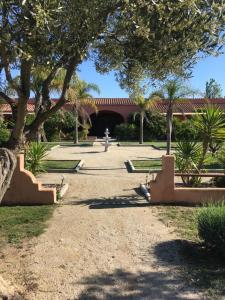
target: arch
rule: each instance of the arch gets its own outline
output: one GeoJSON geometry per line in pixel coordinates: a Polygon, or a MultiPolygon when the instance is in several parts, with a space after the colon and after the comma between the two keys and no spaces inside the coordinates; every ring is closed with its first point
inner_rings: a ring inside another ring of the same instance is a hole
{"type": "Polygon", "coordinates": [[[104,135],[105,129],[108,128],[110,132],[110,136],[112,137],[114,136],[114,132],[116,125],[121,125],[119,124],[124,123],[124,117],[120,114],[116,112],[112,111],[104,110],[102,111],[100,111],[96,114],[94,113],[90,115],[92,126],[89,133],[92,136],[103,137],[104,135]]]}

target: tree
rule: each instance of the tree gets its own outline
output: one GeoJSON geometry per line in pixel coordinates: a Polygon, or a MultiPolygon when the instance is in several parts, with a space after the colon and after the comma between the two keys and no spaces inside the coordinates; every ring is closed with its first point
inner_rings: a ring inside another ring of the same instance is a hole
{"type": "Polygon", "coordinates": [[[0,1],[0,70],[2,79],[6,81],[8,85],[16,91],[17,102],[6,94],[1,82],[0,96],[11,105],[15,126],[12,131],[8,144],[9,148],[17,148],[22,141],[24,133],[26,138],[33,135],[44,122],[65,104],[67,92],[71,78],[78,66],[87,56],[93,47],[95,51],[98,69],[105,70],[116,69],[122,82],[127,78],[126,83],[132,83],[132,78],[137,79],[144,76],[151,78],[162,78],[173,72],[181,74],[195,62],[195,56],[198,51],[206,53],[217,50],[221,35],[224,30],[224,9],[222,0],[214,2],[200,0],[196,2],[192,0],[181,1],[167,0],[152,1],[140,0],[111,0],[107,1],[97,0],[57,0],[47,1],[37,0],[33,1],[4,0],[0,1]],[[25,128],[26,111],[31,89],[31,73],[33,69],[48,66],[49,70],[41,85],[41,95],[43,104],[40,108],[33,122],[25,128]],[[57,103],[50,103],[50,85],[60,68],[65,68],[66,72],[63,81],[63,86],[57,103]],[[20,78],[19,84],[14,81],[12,70],[16,70],[20,78]]]}
{"type": "Polygon", "coordinates": [[[193,94],[193,90],[192,90],[186,86],[184,84],[180,79],[172,79],[167,81],[166,81],[162,87],[162,91],[160,92],[156,92],[153,94],[163,95],[162,100],[166,101],[167,103],[167,111],[166,115],[167,129],[167,150],[166,154],[170,156],[171,150],[172,131],[173,129],[173,110],[174,106],[178,100],[182,100],[186,97],[193,94]]]}
{"type": "Polygon", "coordinates": [[[224,10],[223,1],[205,1],[196,1],[188,0],[184,1],[164,0],[155,1],[131,0],[126,8],[122,11],[118,20],[110,20],[108,27],[109,34],[99,41],[96,45],[95,58],[97,55],[97,61],[96,65],[98,70],[104,73],[113,69],[116,70],[116,75],[122,87],[128,88],[137,82],[138,79],[148,78],[149,80],[165,79],[168,75],[175,74],[179,76],[186,76],[190,74],[191,68],[198,58],[198,53],[211,54],[220,49],[223,44],[221,37],[223,34],[224,22],[223,18],[224,10]]]}
{"type": "Polygon", "coordinates": [[[13,149],[18,148],[23,139],[23,134],[26,137],[34,136],[40,126],[51,116],[65,104],[67,92],[71,78],[79,64],[84,60],[93,41],[104,31],[108,19],[118,8],[122,8],[123,1],[113,0],[109,1],[93,0],[63,0],[43,1],[39,0],[33,1],[20,1],[4,0],[0,2],[0,65],[1,85],[0,96],[12,107],[12,113],[15,124],[8,142],[7,146],[13,149]],[[42,103],[33,122],[25,128],[25,122],[27,111],[27,104],[30,96],[32,79],[32,71],[40,68],[46,68],[46,73],[44,79],[40,79],[42,103]],[[63,86],[57,103],[50,102],[50,87],[56,75],[61,68],[65,69],[65,75],[63,79],[63,86]],[[4,82],[16,92],[17,101],[12,97],[8,96],[4,88],[4,82]],[[20,79],[19,82],[16,81],[11,69],[16,71],[20,79]]]}
{"type": "Polygon", "coordinates": [[[16,159],[13,153],[7,149],[3,148],[0,148],[0,204],[6,192],[10,185],[11,180],[14,170],[16,166],[16,159]]]}
{"type": "Polygon", "coordinates": [[[216,82],[214,78],[213,80],[212,77],[210,80],[206,82],[205,97],[209,99],[218,98],[222,97],[222,90],[221,85],[216,82]]]}
{"type": "Polygon", "coordinates": [[[92,96],[90,92],[93,91],[100,93],[100,91],[97,85],[92,83],[88,83],[82,80],[81,80],[76,76],[74,76],[67,92],[67,97],[69,102],[72,103],[73,107],[73,111],[75,119],[74,141],[75,145],[79,143],[78,133],[78,129],[79,125],[82,125],[83,128],[87,128],[86,120],[90,122],[90,119],[87,111],[86,110],[87,107],[93,108],[95,112],[97,112],[97,108],[95,102],[91,100],[92,96]],[[79,118],[80,116],[82,120],[82,124],[79,123],[79,118]]]}
{"type": "Polygon", "coordinates": [[[139,144],[143,144],[143,135],[144,121],[145,119],[148,123],[148,119],[146,113],[149,110],[154,106],[154,102],[155,103],[153,98],[147,99],[145,99],[143,95],[139,93],[138,94],[134,94],[133,98],[136,105],[138,106],[139,112],[135,113],[134,116],[134,120],[138,114],[140,117],[140,125],[139,144]]]}

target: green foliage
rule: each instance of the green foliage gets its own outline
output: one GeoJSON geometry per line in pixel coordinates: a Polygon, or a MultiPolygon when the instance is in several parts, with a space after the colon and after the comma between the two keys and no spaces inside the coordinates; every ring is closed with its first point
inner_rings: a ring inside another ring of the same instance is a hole
{"type": "Polygon", "coordinates": [[[73,130],[75,121],[75,119],[72,113],[71,112],[67,112],[60,110],[52,116],[45,122],[44,127],[46,135],[48,141],[58,141],[61,139],[61,135],[63,135],[69,133],[73,130]]]}
{"type": "Polygon", "coordinates": [[[115,127],[115,131],[114,132],[118,139],[121,140],[136,140],[138,137],[138,130],[136,126],[137,125],[131,124],[120,124],[115,127]]]}
{"type": "MultiPolygon", "coordinates": [[[[159,113],[152,110],[151,111],[147,111],[146,114],[147,119],[144,120],[144,128],[143,132],[144,138],[145,141],[160,140],[165,140],[166,134],[166,120],[164,116],[159,113]]],[[[133,114],[130,114],[128,118],[128,123],[131,124],[135,124],[139,133],[140,123],[140,116],[137,116],[134,121],[133,114]]]]}
{"type": "Polygon", "coordinates": [[[224,112],[217,107],[212,105],[208,105],[207,107],[193,117],[193,126],[195,127],[199,137],[202,142],[202,156],[199,162],[198,167],[200,169],[201,169],[205,159],[207,152],[209,149],[209,145],[216,141],[224,141],[225,139],[225,123],[224,112]]]}
{"type": "Polygon", "coordinates": [[[187,74],[191,67],[195,62],[196,56],[199,50],[208,53],[216,49],[219,42],[219,38],[224,26],[223,13],[224,9],[222,0],[213,3],[206,1],[197,2],[192,0],[180,1],[169,0],[165,1],[161,0],[157,1],[132,0],[126,1],[127,5],[120,12],[117,19],[111,19],[107,27],[108,31],[105,35],[105,39],[100,39],[96,46],[96,52],[98,56],[97,65],[97,69],[103,72],[107,72],[112,69],[116,70],[117,77],[122,86],[130,87],[138,81],[144,78],[153,79],[162,79],[171,74],[175,74],[182,75],[187,74]]]}
{"type": "Polygon", "coordinates": [[[213,204],[203,208],[200,211],[197,218],[198,222],[198,231],[200,238],[204,240],[206,246],[218,252],[218,254],[219,254],[225,258],[225,250],[224,252],[225,246],[225,207],[224,203],[219,203],[221,204],[213,204]]]}
{"type": "MultiPolygon", "coordinates": [[[[178,169],[181,173],[188,173],[199,172],[198,165],[200,159],[202,154],[201,151],[201,146],[200,144],[196,142],[192,142],[187,140],[188,141],[181,141],[177,143],[176,151],[175,155],[176,159],[176,165],[178,169]]],[[[200,183],[200,179],[199,179],[195,177],[194,178],[190,176],[182,176],[182,180],[184,184],[189,186],[192,185],[196,185],[200,183]]]]}
{"type": "Polygon", "coordinates": [[[27,169],[33,173],[35,175],[41,172],[43,172],[45,171],[45,167],[43,163],[43,160],[46,156],[48,151],[46,145],[42,143],[32,142],[28,145],[28,149],[26,149],[25,157],[26,163],[26,169],[27,169]]]}
{"type": "Polygon", "coordinates": [[[54,206],[47,206],[41,205],[43,206],[31,206],[25,207],[27,206],[13,207],[0,207],[0,242],[6,242],[10,243],[15,244],[19,243],[23,241],[23,239],[30,238],[37,236],[43,233],[46,227],[46,221],[51,217],[54,210],[54,206]]]}
{"type": "Polygon", "coordinates": [[[5,122],[4,121],[1,117],[0,119],[0,145],[2,142],[6,142],[9,138],[10,134],[10,130],[7,127],[7,123],[5,122]]]}
{"type": "Polygon", "coordinates": [[[207,80],[206,85],[205,97],[209,99],[218,98],[222,97],[222,90],[221,85],[216,82],[214,78],[213,80],[212,77],[209,82],[207,80]]]}
{"type": "MultiPolygon", "coordinates": [[[[225,149],[222,149],[217,155],[216,157],[217,161],[220,165],[221,167],[224,171],[225,174],[225,149]]],[[[225,177],[221,177],[223,176],[219,177],[215,177],[213,181],[214,181],[215,186],[220,187],[225,187],[225,177]]]]}
{"type": "Polygon", "coordinates": [[[191,119],[185,120],[179,120],[178,118],[174,117],[173,122],[173,136],[172,134],[173,140],[178,141],[186,140],[193,141],[197,140],[197,134],[196,130],[193,125],[191,119]]]}

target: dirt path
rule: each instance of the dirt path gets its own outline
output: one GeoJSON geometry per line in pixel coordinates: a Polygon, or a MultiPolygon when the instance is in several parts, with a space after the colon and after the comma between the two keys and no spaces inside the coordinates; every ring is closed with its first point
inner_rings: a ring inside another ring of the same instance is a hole
{"type": "MultiPolygon", "coordinates": [[[[77,175],[72,174],[67,176],[70,186],[64,205],[57,208],[45,234],[38,238],[33,240],[27,248],[21,250],[19,259],[14,263],[26,270],[26,279],[29,290],[26,294],[26,299],[32,300],[85,299],[95,300],[112,299],[130,300],[149,299],[202,299],[200,295],[194,292],[183,280],[179,271],[179,260],[178,247],[175,241],[176,237],[158,220],[154,213],[155,208],[150,206],[135,190],[145,179],[145,175],[127,173],[124,162],[127,158],[156,157],[161,156],[160,152],[146,148],[120,148],[112,146],[109,153],[102,153],[102,147],[98,146],[91,148],[58,148],[51,152],[51,158],[85,158],[85,168],[77,175]]],[[[42,178],[54,181],[59,180],[59,175],[45,174],[42,178]]],[[[14,275],[18,273],[13,269],[14,275]]]]}

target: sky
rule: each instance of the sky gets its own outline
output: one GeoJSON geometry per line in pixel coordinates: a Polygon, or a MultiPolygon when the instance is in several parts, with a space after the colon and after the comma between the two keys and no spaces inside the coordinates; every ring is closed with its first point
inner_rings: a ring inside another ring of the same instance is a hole
{"type": "MultiPolygon", "coordinates": [[[[197,63],[193,69],[192,77],[188,83],[193,89],[199,90],[203,92],[205,91],[205,86],[206,82],[211,78],[215,79],[217,83],[221,85],[223,92],[223,96],[225,96],[225,53],[217,57],[208,57],[201,60],[197,63]]],[[[79,70],[79,74],[80,78],[88,82],[97,84],[99,87],[101,92],[100,95],[93,93],[91,94],[95,97],[111,98],[115,98],[128,97],[128,95],[125,91],[121,89],[115,79],[113,71],[104,75],[98,74],[95,70],[94,63],[91,61],[86,61],[80,65],[79,70]]]]}

